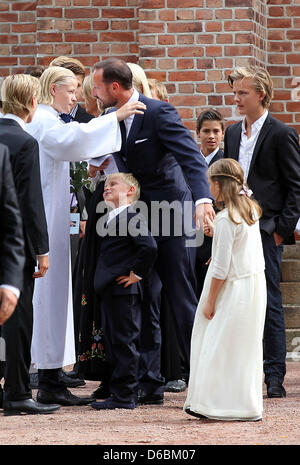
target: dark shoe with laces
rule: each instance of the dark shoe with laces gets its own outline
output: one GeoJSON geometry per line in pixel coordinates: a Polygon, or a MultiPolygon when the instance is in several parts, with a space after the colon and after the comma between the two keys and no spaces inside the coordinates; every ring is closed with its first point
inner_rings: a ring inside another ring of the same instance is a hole
{"type": "Polygon", "coordinates": [[[184,380],[180,379],[176,380],[172,380],[167,383],[164,388],[164,391],[167,392],[182,392],[186,390],[187,386],[186,382],[184,380]]]}
{"type": "Polygon", "coordinates": [[[146,394],[143,392],[139,392],[137,402],[138,405],[163,405],[164,401],[164,394],[146,394]]]}
{"type": "Polygon", "coordinates": [[[75,378],[75,379],[67,375],[64,371],[65,370],[60,369],[58,373],[59,381],[64,387],[76,388],[77,387],[83,386],[86,384],[84,380],[83,379],[75,378]]]}
{"type": "Polygon", "coordinates": [[[274,379],[267,382],[267,397],[270,398],[281,398],[286,397],[286,392],[283,386],[279,381],[274,379]]]}
{"type": "Polygon", "coordinates": [[[39,390],[37,394],[37,401],[46,404],[53,403],[65,406],[74,406],[87,405],[95,399],[92,397],[79,397],[72,394],[67,388],[62,391],[56,392],[50,392],[42,390],[39,390]]]}

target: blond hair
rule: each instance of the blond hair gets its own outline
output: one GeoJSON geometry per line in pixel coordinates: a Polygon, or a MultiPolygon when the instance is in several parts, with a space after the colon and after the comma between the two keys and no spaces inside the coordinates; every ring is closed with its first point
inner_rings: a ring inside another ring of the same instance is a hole
{"type": "Polygon", "coordinates": [[[56,66],[65,67],[70,70],[74,72],[74,74],[78,74],[85,75],[85,68],[83,64],[78,60],[74,58],[70,57],[63,56],[59,56],[51,61],[49,65],[50,66],[56,66]],[[72,65],[73,63],[74,67],[72,65]]]}
{"type": "Polygon", "coordinates": [[[242,195],[241,191],[247,192],[248,188],[245,181],[243,171],[240,165],[236,160],[228,158],[223,158],[212,164],[209,168],[207,173],[209,178],[212,182],[218,182],[220,190],[219,195],[215,202],[218,209],[223,209],[225,205],[228,209],[228,213],[230,220],[239,225],[235,213],[236,211],[244,221],[249,225],[254,224],[262,214],[261,208],[255,200],[251,199],[246,195],[242,195]]]}
{"type": "Polygon", "coordinates": [[[53,105],[53,98],[51,94],[51,88],[52,84],[61,85],[67,84],[68,80],[72,79],[76,80],[76,87],[77,85],[77,81],[75,76],[73,72],[68,69],[62,67],[56,66],[51,66],[44,71],[40,79],[41,89],[41,94],[39,103],[47,105],[53,105]]]}
{"type": "Polygon", "coordinates": [[[256,92],[265,92],[265,96],[262,102],[263,108],[269,108],[270,104],[273,97],[273,82],[267,70],[264,68],[256,66],[250,66],[246,67],[240,67],[233,71],[228,77],[228,82],[231,88],[233,87],[233,82],[238,80],[247,79],[252,79],[252,86],[256,92]]]}
{"type": "Polygon", "coordinates": [[[151,93],[147,78],[145,72],[142,67],[134,63],[127,63],[127,64],[130,69],[132,73],[133,79],[132,84],[133,82],[133,87],[139,92],[145,96],[149,98],[152,98],[151,93]]]}
{"type": "Polygon", "coordinates": [[[168,100],[168,94],[166,86],[160,81],[156,79],[152,78],[151,77],[148,81],[150,89],[150,91],[153,90],[155,90],[159,99],[159,100],[166,101],[168,100]]]}
{"type": "Polygon", "coordinates": [[[5,114],[10,113],[21,117],[29,114],[32,107],[32,98],[39,98],[41,89],[39,79],[30,75],[22,74],[15,74],[5,78],[1,87],[1,97],[3,113],[5,114]]]}
{"type": "Polygon", "coordinates": [[[130,187],[134,186],[135,190],[135,194],[133,198],[133,201],[137,201],[140,197],[140,185],[136,178],[130,173],[118,172],[117,173],[113,173],[108,175],[106,179],[106,181],[107,181],[112,178],[116,177],[120,177],[124,183],[130,187]]]}

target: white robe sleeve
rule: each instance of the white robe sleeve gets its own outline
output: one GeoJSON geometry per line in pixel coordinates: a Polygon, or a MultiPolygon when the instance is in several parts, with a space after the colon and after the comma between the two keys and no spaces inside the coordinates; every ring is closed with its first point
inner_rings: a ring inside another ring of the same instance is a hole
{"type": "Polygon", "coordinates": [[[235,235],[235,228],[233,223],[229,219],[225,218],[219,218],[216,223],[213,239],[213,253],[211,265],[212,269],[212,277],[223,280],[227,278],[231,262],[232,256],[232,251],[235,235]]]}
{"type": "Polygon", "coordinates": [[[44,152],[53,159],[63,161],[81,161],[119,151],[121,147],[121,134],[115,111],[106,115],[93,119],[87,123],[72,122],[65,124],[58,120],[44,131],[40,138],[40,142],[43,147],[44,152]]]}

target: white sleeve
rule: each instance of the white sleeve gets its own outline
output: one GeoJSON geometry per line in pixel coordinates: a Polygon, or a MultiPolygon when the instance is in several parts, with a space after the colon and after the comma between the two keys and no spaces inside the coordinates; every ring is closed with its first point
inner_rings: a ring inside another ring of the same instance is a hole
{"type": "Polygon", "coordinates": [[[40,142],[45,153],[52,158],[56,160],[67,161],[81,161],[119,151],[121,147],[121,135],[119,125],[115,111],[106,115],[93,119],[87,123],[71,122],[67,124],[62,124],[59,120],[45,130],[41,136],[40,142]]]}
{"type": "Polygon", "coordinates": [[[235,234],[235,228],[233,223],[229,219],[225,218],[220,218],[216,223],[213,239],[213,253],[211,265],[212,269],[212,277],[223,280],[227,278],[231,262],[232,252],[235,234]]]}

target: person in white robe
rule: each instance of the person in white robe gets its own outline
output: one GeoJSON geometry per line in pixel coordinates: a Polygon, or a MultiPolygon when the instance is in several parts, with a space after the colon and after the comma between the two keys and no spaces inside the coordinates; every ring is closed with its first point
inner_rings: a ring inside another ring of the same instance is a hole
{"type": "Polygon", "coordinates": [[[212,256],[194,321],[191,343],[191,369],[187,396],[184,406],[184,411],[192,416],[209,418],[217,420],[233,420],[250,421],[261,420],[263,411],[263,333],[266,309],[266,293],[265,266],[259,226],[260,207],[248,197],[252,193],[243,183],[243,173],[237,161],[230,159],[221,159],[210,166],[208,173],[212,195],[219,201],[215,204],[222,210],[217,214],[213,224],[204,228],[204,232],[213,235],[212,256]]]}
{"type": "Polygon", "coordinates": [[[57,380],[57,370],[75,362],[72,295],[69,242],[70,224],[70,193],[69,162],[85,160],[118,151],[121,146],[121,135],[118,122],[135,113],[140,113],[145,107],[136,102],[130,105],[125,105],[118,111],[92,120],[88,123],[73,122],[66,124],[59,118],[59,113],[68,113],[76,101],[75,93],[77,88],[76,76],[70,70],[60,67],[49,67],[40,78],[41,88],[41,101],[32,122],[26,126],[26,130],[39,142],[42,190],[49,236],[49,270],[46,278],[36,283],[33,300],[34,310],[34,319],[32,345],[32,362],[39,372],[48,371],[49,384],[40,380],[38,395],[39,401],[48,403],[48,398],[55,399],[55,403],[66,405],[78,404],[77,398],[66,389],[62,390],[57,380]]]}

